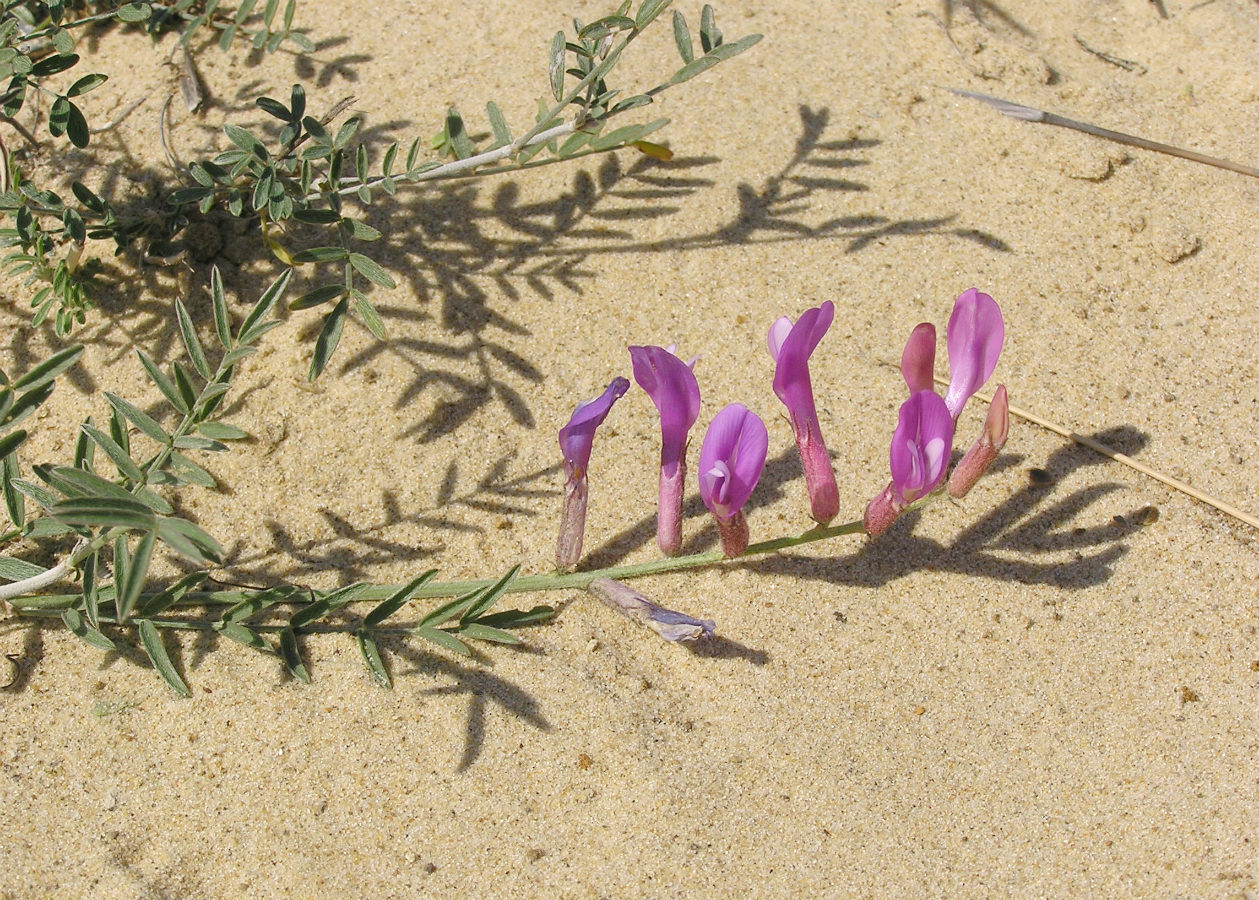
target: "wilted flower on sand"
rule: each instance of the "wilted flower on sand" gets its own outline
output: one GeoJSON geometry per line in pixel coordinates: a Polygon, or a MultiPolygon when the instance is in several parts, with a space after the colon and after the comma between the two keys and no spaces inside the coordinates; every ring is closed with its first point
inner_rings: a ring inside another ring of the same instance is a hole
{"type": "Polygon", "coordinates": [[[681,514],[686,468],[687,434],[699,415],[700,399],[698,384],[690,366],[683,362],[668,349],[655,346],[632,346],[628,349],[631,356],[635,381],[646,391],[659,412],[662,438],[659,490],[657,542],[662,552],[667,555],[674,555],[681,546],[681,514]]]}
{"type": "Polygon", "coordinates": [[[557,568],[570,571],[580,560],[584,532],[588,494],[587,472],[595,431],[604,420],[613,405],[629,388],[629,381],[622,376],[613,380],[603,394],[578,405],[568,423],[559,432],[559,442],[563,456],[566,479],[564,489],[564,501],[556,555],[557,568]]]}
{"type": "Polygon", "coordinates": [[[945,401],[955,422],[966,402],[992,375],[1001,352],[1004,336],[1004,326],[1000,308],[992,297],[971,287],[957,298],[947,329],[947,343],[950,371],[950,381],[945,401]]]}
{"type": "Polygon", "coordinates": [[[728,558],[738,556],[746,549],[749,537],[747,523],[742,511],[763,471],[768,447],[767,428],[758,416],[739,404],[731,404],[719,412],[710,424],[701,447],[699,462],[699,489],[702,500],[716,519],[722,542],[723,551],[728,558]]]}
{"type": "Polygon", "coordinates": [[[610,579],[602,578],[592,581],[588,587],[588,591],[632,619],[652,629],[666,640],[673,642],[684,642],[712,636],[715,631],[715,623],[711,620],[702,620],[674,611],[659,606],[625,584],[610,579]]]}
{"type": "Polygon", "coordinates": [[[902,405],[890,449],[891,483],[868,504],[864,517],[865,529],[871,536],[883,533],[909,504],[932,491],[941,484],[946,474],[952,447],[953,422],[945,401],[933,391],[923,390],[915,393],[902,405]]]}
{"type": "Polygon", "coordinates": [[[1009,404],[1005,385],[999,385],[994,393],[981,435],[959,462],[950,476],[948,486],[949,494],[956,499],[965,496],[996,458],[1006,442],[1009,426],[1009,404]]]}
{"type": "Polygon", "coordinates": [[[812,517],[821,523],[829,522],[838,512],[838,491],[828,452],[819,426],[808,367],[808,359],[834,320],[834,304],[827,300],[819,307],[808,310],[793,324],[789,318],[783,316],[771,326],[768,336],[768,349],[776,364],[773,387],[775,393],[787,408],[798,446],[810,499],[812,517]]]}

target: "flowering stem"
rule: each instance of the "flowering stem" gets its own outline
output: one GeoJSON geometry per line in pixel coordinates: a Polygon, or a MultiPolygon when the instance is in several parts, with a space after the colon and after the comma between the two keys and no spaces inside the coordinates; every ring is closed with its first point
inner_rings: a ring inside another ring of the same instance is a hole
{"type": "MultiPolygon", "coordinates": [[[[717,550],[581,572],[531,575],[516,578],[507,585],[505,592],[514,593],[571,589],[584,590],[596,579],[607,578],[619,581],[682,570],[707,567],[730,561],[738,561],[840,536],[863,533],[863,522],[857,521],[838,525],[814,527],[800,534],[750,544],[740,556],[729,560],[722,550],[717,550]]],[[[455,597],[492,586],[498,579],[491,578],[463,581],[430,582],[423,585],[411,595],[412,599],[455,597]]],[[[42,609],[61,609],[73,606],[81,597],[81,593],[15,597],[14,608],[17,613],[42,609]]],[[[248,596],[244,591],[190,592],[179,605],[226,605],[236,603],[248,596]]],[[[398,590],[402,585],[374,585],[355,596],[356,602],[384,600],[398,590]]],[[[107,599],[110,588],[101,591],[102,600],[107,599]]],[[[320,593],[314,592],[310,597],[317,600],[320,593]]]]}

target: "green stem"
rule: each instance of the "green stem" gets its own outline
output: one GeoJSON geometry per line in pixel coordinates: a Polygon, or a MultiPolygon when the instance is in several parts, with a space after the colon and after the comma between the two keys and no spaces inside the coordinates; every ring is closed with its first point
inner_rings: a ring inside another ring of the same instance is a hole
{"type": "MultiPolygon", "coordinates": [[[[741,556],[728,560],[719,550],[579,572],[531,575],[515,578],[506,588],[505,593],[515,593],[572,589],[583,590],[595,579],[626,580],[676,571],[707,567],[727,562],[734,562],[840,536],[863,533],[864,527],[860,520],[839,525],[814,527],[798,535],[783,537],[751,544],[741,556]]],[[[412,595],[412,599],[457,597],[492,586],[498,579],[489,578],[459,581],[431,582],[422,586],[412,595]]],[[[15,597],[10,601],[18,613],[63,609],[73,605],[81,598],[81,593],[15,597]]],[[[254,592],[229,591],[190,592],[179,605],[230,605],[241,601],[254,592]]],[[[354,602],[381,601],[395,593],[402,585],[372,585],[357,595],[354,602]]],[[[105,602],[110,598],[112,587],[101,590],[101,601],[105,602]]],[[[317,600],[324,592],[312,592],[309,597],[317,600]]]]}

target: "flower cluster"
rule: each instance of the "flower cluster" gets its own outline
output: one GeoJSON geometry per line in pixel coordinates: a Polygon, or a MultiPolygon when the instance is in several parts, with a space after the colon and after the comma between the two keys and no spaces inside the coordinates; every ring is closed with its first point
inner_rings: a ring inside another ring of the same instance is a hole
{"type": "MultiPolygon", "coordinates": [[[[919,324],[911,334],[902,357],[901,370],[911,396],[901,407],[890,449],[891,483],[868,504],[864,517],[865,531],[872,536],[883,533],[910,504],[938,489],[948,474],[957,420],[967,400],[993,375],[1004,339],[1004,325],[999,307],[992,297],[972,288],[958,296],[946,330],[950,373],[949,387],[943,399],[934,390],[935,327],[928,323],[919,324]]],[[[949,476],[948,492],[957,499],[965,495],[996,457],[1007,439],[1009,418],[1008,396],[1003,384],[995,391],[982,434],[949,476]]]]}
{"type": "MultiPolygon", "coordinates": [[[[1009,409],[1004,385],[997,388],[981,436],[949,474],[956,422],[967,400],[992,376],[1003,344],[1004,326],[1000,310],[993,298],[972,288],[957,298],[946,332],[951,378],[944,397],[934,392],[935,327],[925,322],[913,330],[902,357],[901,370],[911,395],[901,408],[890,448],[891,483],[868,503],[862,524],[869,535],[882,534],[911,503],[937,491],[947,478],[949,494],[961,498],[995,460],[1007,437],[1009,409]]],[[[808,361],[834,320],[834,304],[828,301],[803,313],[795,323],[783,316],[769,328],[767,345],[774,364],[773,391],[785,406],[797,442],[813,519],[824,526],[839,513],[837,483],[818,419],[808,361]]],[[[661,441],[656,543],[666,556],[679,552],[689,433],[700,413],[700,392],[694,369],[697,358],[684,363],[673,347],[630,346],[633,379],[645,391],[659,412],[661,441]]],[[[715,519],[725,557],[736,557],[748,550],[749,531],[743,510],[763,472],[768,450],[768,431],[760,416],[736,402],[715,414],[700,445],[698,482],[700,497],[715,519]]],[[[563,512],[556,558],[560,570],[572,570],[580,560],[588,493],[586,474],[595,431],[630,385],[626,378],[615,378],[602,395],[580,404],[559,434],[566,475],[563,512]]],[[[590,591],[670,640],[690,640],[713,633],[713,623],[661,608],[622,585],[601,578],[590,591]]]]}

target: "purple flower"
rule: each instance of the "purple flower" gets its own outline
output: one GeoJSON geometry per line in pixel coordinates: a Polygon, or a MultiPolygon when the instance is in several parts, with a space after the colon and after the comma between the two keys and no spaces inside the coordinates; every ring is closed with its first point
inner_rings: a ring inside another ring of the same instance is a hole
{"type": "Polygon", "coordinates": [[[832,323],[834,315],[834,304],[828,300],[819,307],[807,310],[793,325],[787,317],[780,318],[771,326],[768,336],[768,349],[776,364],[773,387],[775,393],[787,408],[798,446],[810,499],[812,517],[823,524],[829,521],[838,513],[838,494],[836,482],[817,416],[808,368],[809,357],[832,323]]]}
{"type": "Polygon", "coordinates": [[[915,327],[906,345],[901,361],[901,371],[911,394],[923,390],[934,390],[934,363],[936,343],[936,334],[935,327],[929,323],[922,323],[915,327]]]}
{"type": "Polygon", "coordinates": [[[739,404],[730,404],[720,411],[710,424],[701,447],[699,462],[699,489],[702,500],[716,518],[725,555],[730,558],[742,554],[748,544],[748,528],[742,509],[762,475],[768,448],[767,428],[759,417],[739,404]]]}
{"type": "Polygon", "coordinates": [[[935,490],[942,482],[946,475],[952,447],[954,424],[946,403],[934,391],[922,390],[914,393],[900,408],[898,425],[894,433],[890,449],[891,484],[868,504],[864,519],[866,532],[872,535],[882,534],[909,504],[935,490]]]}
{"type": "Polygon", "coordinates": [[[627,349],[631,355],[634,379],[648,394],[659,412],[662,438],[657,540],[662,552],[670,556],[677,552],[681,543],[681,512],[685,481],[687,434],[699,415],[700,399],[698,384],[690,366],[683,362],[668,349],[655,346],[632,346],[627,349]]]}
{"type": "Polygon", "coordinates": [[[656,631],[661,637],[670,642],[690,641],[713,636],[716,624],[711,620],[702,620],[659,606],[628,586],[610,579],[602,578],[591,581],[588,591],[632,619],[656,631]]]}
{"type": "MultiPolygon", "coordinates": [[[[996,367],[1004,337],[1004,326],[999,306],[992,297],[973,288],[962,293],[956,300],[946,332],[951,378],[944,400],[934,393],[935,328],[928,323],[919,324],[911,334],[902,357],[901,370],[912,396],[901,408],[899,422],[891,447],[892,483],[868,504],[864,520],[868,534],[880,535],[911,502],[938,488],[946,474],[958,417],[967,400],[990,378],[996,367]]],[[[1008,400],[1003,385],[994,396],[982,436],[958,465],[949,482],[949,494],[961,498],[990,465],[1004,445],[1008,431],[1008,400]]]]}
{"type": "Polygon", "coordinates": [[[950,382],[945,399],[952,418],[956,421],[966,401],[992,376],[1001,352],[1004,335],[1004,326],[999,306],[992,297],[971,288],[961,294],[956,300],[947,329],[947,342],[950,371],[950,382]]]}
{"type": "Polygon", "coordinates": [[[578,404],[569,422],[559,432],[559,443],[563,455],[566,478],[564,492],[564,501],[556,557],[557,567],[564,571],[576,567],[580,558],[584,532],[588,493],[587,472],[595,431],[607,416],[612,406],[629,388],[629,381],[622,376],[613,380],[602,395],[578,404]]]}

